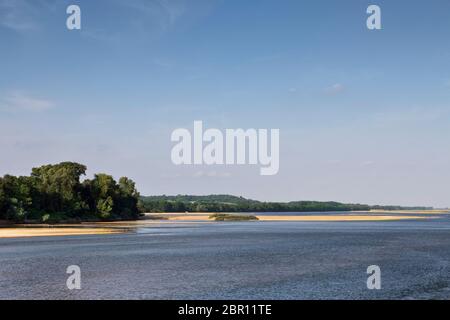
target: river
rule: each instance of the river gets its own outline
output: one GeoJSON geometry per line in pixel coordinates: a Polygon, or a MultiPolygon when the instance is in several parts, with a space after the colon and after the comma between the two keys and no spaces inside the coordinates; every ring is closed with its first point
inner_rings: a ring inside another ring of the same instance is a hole
{"type": "Polygon", "coordinates": [[[437,219],[372,222],[248,222],[156,224],[152,227],[143,227],[126,234],[0,239],[0,299],[450,299],[450,216],[442,215],[437,219]],[[78,265],[81,271],[81,290],[68,290],[66,268],[71,265],[78,265]],[[372,264],[381,268],[381,290],[367,289],[367,268],[372,264]]]}

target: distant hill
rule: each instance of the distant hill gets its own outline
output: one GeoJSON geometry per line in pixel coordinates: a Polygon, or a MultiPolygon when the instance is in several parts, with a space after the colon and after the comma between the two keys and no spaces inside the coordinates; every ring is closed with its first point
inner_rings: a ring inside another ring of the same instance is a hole
{"type": "Polygon", "coordinates": [[[248,199],[241,197],[232,195],[220,194],[216,194],[218,195],[212,194],[214,195],[182,195],[168,196],[164,195],[158,196],[144,196],[140,198],[148,201],[158,201],[162,200],[167,201],[195,202],[215,202],[235,204],[242,203],[254,202],[256,203],[260,201],[248,199]]]}
{"type": "Polygon", "coordinates": [[[336,211],[365,211],[373,209],[394,210],[420,210],[433,209],[426,207],[379,206],[371,206],[363,204],[348,204],[336,202],[304,201],[280,202],[263,202],[232,195],[204,195],[200,196],[192,195],[178,195],[172,196],[163,195],[159,196],[141,196],[141,210],[148,212],[245,212],[313,212],[336,211]]]}

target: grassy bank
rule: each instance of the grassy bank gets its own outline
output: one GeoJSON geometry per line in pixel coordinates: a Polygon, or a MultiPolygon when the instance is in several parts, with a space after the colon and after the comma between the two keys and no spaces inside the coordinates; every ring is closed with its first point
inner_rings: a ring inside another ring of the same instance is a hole
{"type": "Polygon", "coordinates": [[[252,221],[259,220],[256,216],[250,215],[245,215],[229,214],[217,213],[209,216],[209,219],[216,221],[252,221]]]}

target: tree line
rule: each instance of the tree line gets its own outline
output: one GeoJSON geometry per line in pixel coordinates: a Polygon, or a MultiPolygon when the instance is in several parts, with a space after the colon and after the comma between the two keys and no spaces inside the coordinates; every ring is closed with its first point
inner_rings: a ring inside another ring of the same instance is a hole
{"type": "Polygon", "coordinates": [[[112,176],[104,173],[95,174],[93,179],[86,179],[82,182],[80,178],[86,174],[87,166],[73,162],[63,162],[55,165],[46,165],[32,169],[30,176],[20,176],[6,175],[0,178],[0,219],[19,222],[28,221],[38,221],[45,222],[71,220],[100,220],[135,219],[139,217],[138,203],[139,199],[139,194],[133,181],[126,177],[121,177],[117,183],[112,176]]]}
{"type": "Polygon", "coordinates": [[[336,202],[300,201],[281,203],[283,202],[264,202],[227,195],[195,196],[186,195],[186,196],[179,195],[177,196],[161,196],[141,197],[142,206],[145,211],[150,212],[245,212],[295,212],[356,211],[370,210],[370,206],[359,204],[345,204],[336,202]]]}
{"type": "Polygon", "coordinates": [[[153,196],[141,197],[141,202],[142,210],[149,212],[314,212],[337,211],[367,211],[373,209],[396,210],[414,209],[420,210],[433,209],[426,207],[379,206],[372,206],[364,204],[348,204],[336,202],[304,201],[280,202],[263,202],[230,195],[214,195],[198,196],[188,195],[164,196],[153,196]]]}

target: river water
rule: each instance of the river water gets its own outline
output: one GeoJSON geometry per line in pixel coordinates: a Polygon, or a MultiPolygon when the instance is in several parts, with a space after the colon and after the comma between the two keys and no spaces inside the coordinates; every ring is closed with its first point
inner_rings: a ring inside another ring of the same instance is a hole
{"type": "Polygon", "coordinates": [[[377,222],[248,222],[157,224],[150,228],[145,227],[125,234],[7,239],[0,239],[0,299],[450,299],[450,216],[442,215],[437,219],[377,222]],[[68,290],[66,284],[67,277],[66,270],[69,265],[78,265],[81,270],[81,290],[68,290]],[[371,265],[378,265],[381,270],[381,290],[368,290],[366,268],[371,265]]]}

